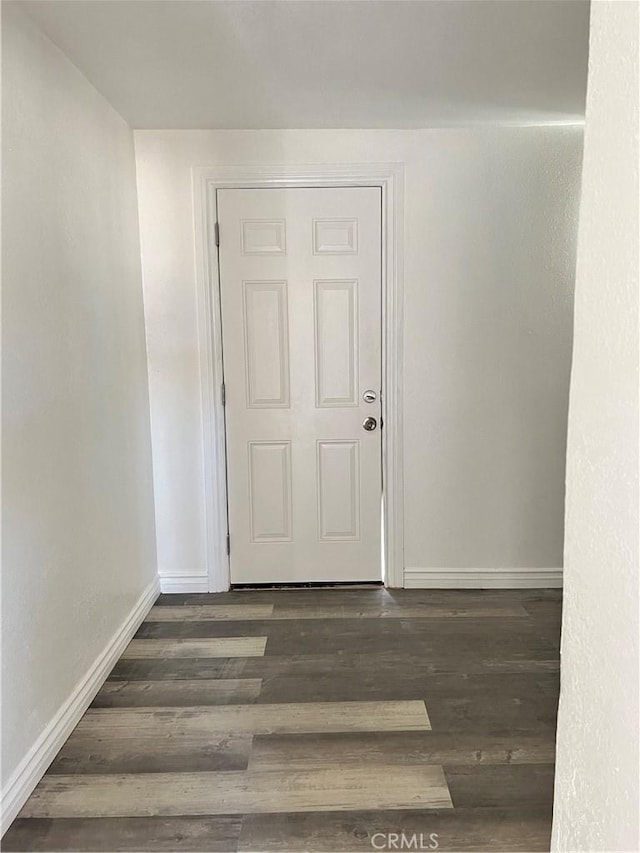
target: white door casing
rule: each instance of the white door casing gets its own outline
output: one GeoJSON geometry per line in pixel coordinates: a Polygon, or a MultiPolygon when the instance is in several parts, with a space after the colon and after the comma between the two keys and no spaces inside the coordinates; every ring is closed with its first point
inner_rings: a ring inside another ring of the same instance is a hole
{"type": "Polygon", "coordinates": [[[232,583],[324,582],[380,580],[381,446],[381,192],[378,187],[300,188],[285,189],[222,189],[217,192],[221,310],[226,394],[227,479],[232,583]],[[374,432],[364,431],[363,420],[373,416],[379,424],[374,432]],[[376,392],[372,404],[362,398],[366,389],[376,392]]]}

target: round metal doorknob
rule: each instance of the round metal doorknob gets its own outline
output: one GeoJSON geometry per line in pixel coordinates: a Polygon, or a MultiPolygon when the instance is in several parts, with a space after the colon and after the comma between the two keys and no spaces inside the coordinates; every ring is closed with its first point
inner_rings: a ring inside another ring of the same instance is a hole
{"type": "Polygon", "coordinates": [[[372,417],[368,417],[363,420],[362,426],[365,431],[374,431],[377,426],[377,420],[372,417]]]}

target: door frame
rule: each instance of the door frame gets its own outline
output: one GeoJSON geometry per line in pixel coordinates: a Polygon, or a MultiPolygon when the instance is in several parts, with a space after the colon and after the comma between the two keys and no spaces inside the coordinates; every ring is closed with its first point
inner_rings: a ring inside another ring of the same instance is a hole
{"type": "Polygon", "coordinates": [[[226,547],[227,525],[227,492],[225,420],[222,396],[223,361],[218,253],[215,238],[217,215],[216,191],[220,189],[322,187],[379,187],[382,195],[382,420],[383,525],[384,529],[384,584],[388,587],[403,587],[404,581],[402,378],[403,374],[403,198],[404,168],[402,163],[366,163],[362,164],[266,165],[245,165],[198,167],[192,168],[196,262],[196,281],[198,316],[198,342],[203,445],[202,450],[204,487],[203,512],[206,540],[206,557],[209,592],[220,592],[230,589],[230,562],[226,547]]]}

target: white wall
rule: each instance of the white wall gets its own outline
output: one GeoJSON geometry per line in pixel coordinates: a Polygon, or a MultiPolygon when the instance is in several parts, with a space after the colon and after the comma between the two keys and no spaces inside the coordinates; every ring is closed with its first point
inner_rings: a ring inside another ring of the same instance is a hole
{"type": "Polygon", "coordinates": [[[582,138],[581,127],[490,128],[408,131],[141,131],[135,132],[150,383],[159,568],[162,575],[205,574],[205,539],[203,527],[202,433],[200,416],[191,167],[219,164],[403,161],[405,165],[405,565],[412,567],[558,567],[562,566],[565,441],[571,344],[572,300],[582,138]]]}
{"type": "Polygon", "coordinates": [[[2,3],[3,162],[3,402],[2,793],[14,791],[25,757],[153,580],[156,573],[147,380],[132,132],[104,99],[13,3],[2,3]]]}
{"type": "Polygon", "coordinates": [[[573,363],[569,419],[564,607],[553,841],[554,851],[639,851],[638,824],[638,605],[638,117],[638,4],[600,1],[592,4],[583,190],[580,220],[573,363]]]}

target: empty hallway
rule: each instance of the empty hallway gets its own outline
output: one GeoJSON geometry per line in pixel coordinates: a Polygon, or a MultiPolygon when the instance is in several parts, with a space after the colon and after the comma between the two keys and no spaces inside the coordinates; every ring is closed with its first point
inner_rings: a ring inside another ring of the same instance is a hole
{"type": "Polygon", "coordinates": [[[639,0],[0,0],[2,111],[2,488],[0,846],[5,851],[76,853],[371,853],[377,851],[640,853],[639,328],[639,0]]]}

